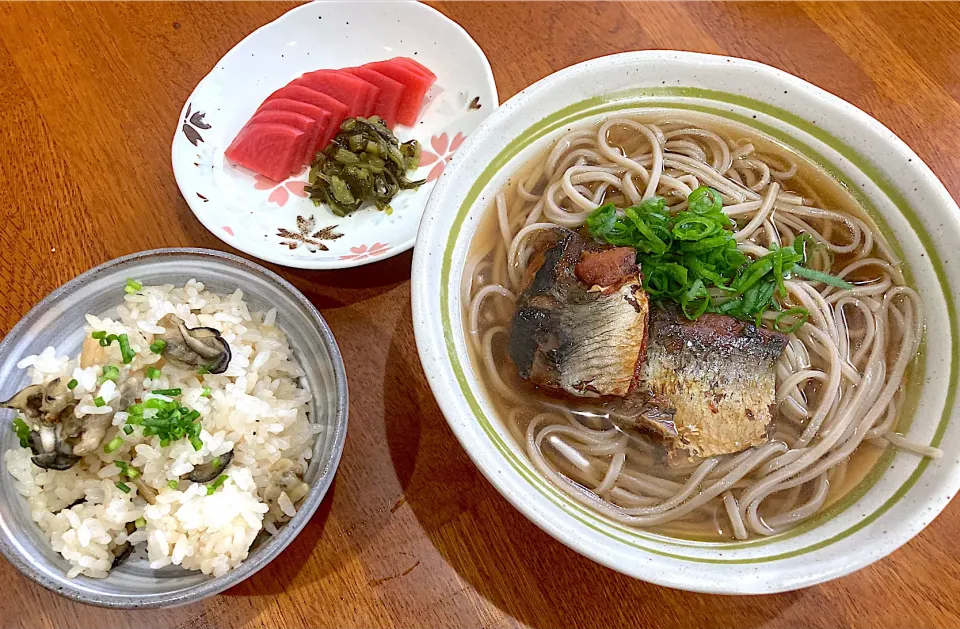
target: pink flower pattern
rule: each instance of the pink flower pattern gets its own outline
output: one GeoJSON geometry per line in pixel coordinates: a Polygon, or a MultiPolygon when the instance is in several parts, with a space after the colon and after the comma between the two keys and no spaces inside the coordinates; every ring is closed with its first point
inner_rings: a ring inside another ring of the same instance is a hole
{"type": "Polygon", "coordinates": [[[295,180],[289,180],[281,184],[260,175],[256,175],[254,188],[258,190],[272,190],[267,199],[268,203],[274,203],[281,207],[285,205],[289,199],[290,194],[301,197],[307,197],[307,193],[304,188],[307,182],[295,180]]]}
{"type": "Polygon", "coordinates": [[[431,137],[431,146],[435,152],[426,151],[422,151],[419,166],[423,167],[434,164],[425,181],[430,182],[438,179],[455,152],[466,138],[462,133],[458,132],[451,142],[446,132],[437,136],[431,137]]]}
{"type": "Polygon", "coordinates": [[[362,245],[350,248],[351,253],[339,256],[340,260],[351,260],[355,261],[362,260],[380,255],[384,253],[390,249],[390,245],[377,242],[370,246],[362,245]]]}

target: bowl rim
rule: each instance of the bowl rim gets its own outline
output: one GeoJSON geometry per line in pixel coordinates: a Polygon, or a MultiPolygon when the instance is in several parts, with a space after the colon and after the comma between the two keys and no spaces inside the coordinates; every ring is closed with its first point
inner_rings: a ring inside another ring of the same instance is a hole
{"type": "Polygon", "coordinates": [[[116,609],[145,609],[174,607],[200,601],[236,585],[253,575],[277,557],[309,523],[333,482],[343,451],[348,423],[349,397],[346,373],[340,349],[331,330],[317,308],[292,284],[274,272],[252,261],[230,253],[204,248],[178,247],[147,250],[118,257],[93,267],[56,288],[30,309],[0,342],[0,361],[6,360],[11,344],[43,313],[50,302],[68,295],[83,284],[106,271],[131,262],[160,259],[198,260],[217,259],[236,265],[247,273],[259,275],[288,293],[295,299],[318,327],[322,341],[329,352],[337,395],[331,456],[294,517],[255,554],[225,574],[169,594],[153,594],[132,600],[112,594],[88,593],[85,589],[64,587],[53,581],[23,558],[20,548],[9,540],[4,526],[0,526],[0,552],[19,572],[48,590],[73,601],[100,607],[116,609]]]}
{"type": "MultiPolygon", "coordinates": [[[[439,279],[430,276],[432,268],[439,268],[449,246],[458,246],[463,237],[450,235],[464,223],[446,217],[441,205],[441,198],[453,194],[458,205],[471,196],[450,191],[453,186],[473,192],[481,175],[469,174],[469,181],[454,183],[475,151],[475,146],[494,134],[493,130],[514,115],[512,110],[534,98],[534,92],[557,87],[588,69],[654,61],[717,65],[721,62],[755,71],[762,78],[793,89],[807,97],[817,99],[839,119],[848,120],[870,131],[899,155],[912,158],[909,170],[929,190],[940,208],[957,210],[955,202],[927,165],[887,127],[848,102],[800,78],[766,64],[740,58],[669,50],[644,50],[595,58],[555,72],[521,91],[488,117],[460,149],[461,157],[442,176],[426,210],[414,254],[412,280],[415,333],[420,357],[430,384],[451,429],[479,469],[502,495],[537,526],[565,545],[599,563],[630,576],[662,585],[701,592],[737,594],[789,591],[836,578],[875,562],[906,543],[939,514],[960,487],[960,471],[952,465],[939,484],[949,496],[938,495],[924,500],[930,511],[912,518],[912,526],[896,531],[895,543],[878,544],[879,552],[861,553],[851,563],[763,587],[744,585],[737,580],[710,582],[704,578],[659,573],[639,565],[629,565],[610,551],[618,542],[595,543],[577,538],[587,528],[562,507],[563,518],[553,522],[538,505],[547,501],[533,486],[514,481],[513,473],[489,436],[472,427],[475,418],[460,419],[469,404],[457,387],[458,378],[466,385],[475,381],[468,369],[462,374],[455,373],[446,352],[460,353],[454,346],[462,335],[455,324],[449,340],[443,332],[440,322],[448,305],[437,297],[436,287],[425,290],[429,280],[436,284],[439,279]]],[[[954,410],[953,388],[945,403],[943,417],[951,417],[954,410]]],[[[559,116],[565,101],[537,116],[559,116]]],[[[500,138],[494,140],[503,152],[489,159],[489,163],[496,163],[506,151],[500,138]]],[[[567,124],[596,112],[562,118],[567,124]]],[[[956,228],[957,216],[944,216],[956,228]]],[[[447,283],[440,274],[441,291],[445,291],[447,283]]],[[[952,308],[949,292],[945,292],[948,310],[952,308]]],[[[596,96],[592,90],[582,98],[596,96]]],[[[473,208],[463,216],[476,214],[473,208]]],[[[956,337],[955,324],[950,331],[956,337]]]]}

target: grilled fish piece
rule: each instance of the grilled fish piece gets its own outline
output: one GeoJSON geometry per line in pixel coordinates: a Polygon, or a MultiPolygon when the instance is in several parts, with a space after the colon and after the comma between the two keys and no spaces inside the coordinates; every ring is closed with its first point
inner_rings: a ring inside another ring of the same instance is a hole
{"type": "Polygon", "coordinates": [[[636,425],[654,431],[673,451],[673,456],[707,457],[737,452],[767,441],[769,426],[774,416],[776,380],[774,366],[789,340],[785,335],[756,327],[752,324],[722,315],[705,314],[696,321],[689,321],[673,309],[654,308],[651,312],[649,346],[642,373],[641,395],[646,396],[645,412],[636,415],[636,425]]]}
{"type": "Polygon", "coordinates": [[[531,258],[511,327],[510,355],[521,376],[541,386],[579,397],[625,396],[635,388],[645,352],[647,334],[648,300],[642,288],[634,250],[626,248],[589,251],[585,240],[576,233],[566,232],[553,245],[531,258]]]}

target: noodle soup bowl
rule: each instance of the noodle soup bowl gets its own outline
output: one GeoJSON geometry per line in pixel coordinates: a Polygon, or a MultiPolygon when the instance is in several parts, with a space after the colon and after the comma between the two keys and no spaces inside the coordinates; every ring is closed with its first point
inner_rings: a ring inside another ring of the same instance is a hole
{"type": "Polygon", "coordinates": [[[935,518],[960,488],[960,425],[955,419],[958,358],[956,309],[960,288],[960,212],[941,183],[915,153],[883,125],[839,98],[789,74],[761,64],[740,59],[672,51],[641,51],[594,59],[560,71],[525,89],[494,112],[465,142],[436,185],[421,225],[413,265],[413,315],[420,357],[434,393],[456,437],[485,476],[521,512],[556,539],[601,564],[639,579],[686,590],[728,594],[767,593],[798,589],[845,575],[880,559],[906,543],[935,518]],[[622,525],[572,499],[535,469],[483,387],[481,365],[472,364],[463,310],[466,305],[462,278],[474,235],[501,188],[516,183],[517,172],[569,130],[622,113],[654,110],[707,114],[749,127],[817,164],[851,193],[887,238],[923,304],[927,339],[913,368],[896,430],[922,449],[939,448],[945,455],[935,460],[889,445],[857,482],[811,518],[780,534],[728,542],[676,537],[622,525]]]}

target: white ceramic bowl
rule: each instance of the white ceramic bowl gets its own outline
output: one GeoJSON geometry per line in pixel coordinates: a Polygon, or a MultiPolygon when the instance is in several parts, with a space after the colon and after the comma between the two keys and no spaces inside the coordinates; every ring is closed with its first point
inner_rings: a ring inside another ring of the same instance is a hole
{"type": "Polygon", "coordinates": [[[499,104],[494,80],[487,58],[465,30],[430,6],[409,0],[326,0],[303,4],[250,34],[220,59],[187,100],[176,123],[171,152],[173,170],[183,197],[201,223],[224,242],[255,257],[282,265],[310,269],[340,269],[375,262],[412,248],[422,213],[435,181],[464,139],[499,104]],[[367,207],[344,217],[337,217],[325,206],[315,206],[304,191],[307,171],[275,183],[225,160],[223,152],[268,95],[306,72],[324,68],[337,69],[406,55],[426,64],[437,76],[414,127],[395,127],[399,140],[417,139],[423,147],[421,166],[411,177],[427,181],[417,191],[403,191],[391,202],[392,215],[367,207]]]}
{"type": "Polygon", "coordinates": [[[940,512],[960,488],[960,422],[955,420],[958,359],[956,311],[960,282],[960,211],[928,167],[887,128],[843,100],[780,70],[740,59],[672,51],[644,51],[611,56],[580,63],[541,80],[502,105],[471,135],[437,185],[426,210],[415,249],[412,290],[415,331],[423,367],[448,422],[469,455],[498,490],[532,521],[563,543],[606,566],[644,580],[681,589],[718,593],[769,593],[800,588],[842,576],[884,557],[912,538],[940,512]],[[538,475],[510,436],[486,396],[469,361],[461,318],[460,282],[469,243],[494,194],[518,166],[539,152],[573,123],[599,118],[615,111],[648,107],[704,111],[752,126],[822,164],[857,195],[881,225],[887,225],[912,271],[926,308],[928,342],[921,360],[925,375],[913,422],[900,422],[910,439],[942,448],[946,456],[936,461],[890,450],[883,463],[842,500],[808,522],[778,537],[734,543],[709,543],[681,540],[621,526],[578,505],[538,475]]]}

